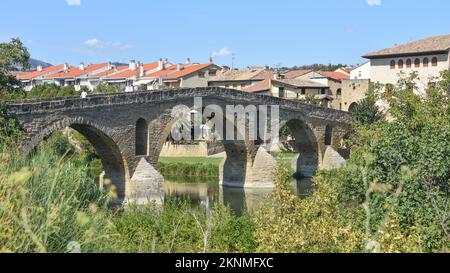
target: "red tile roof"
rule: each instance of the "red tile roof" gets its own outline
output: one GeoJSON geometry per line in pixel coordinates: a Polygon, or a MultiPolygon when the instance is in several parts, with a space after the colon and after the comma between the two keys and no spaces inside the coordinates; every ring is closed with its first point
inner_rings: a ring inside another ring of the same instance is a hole
{"type": "Polygon", "coordinates": [[[108,70],[92,75],[93,78],[102,77],[108,76],[113,74],[118,73],[118,72],[128,68],[129,66],[127,65],[123,65],[125,66],[119,66],[112,69],[108,70]]]}
{"type": "Polygon", "coordinates": [[[175,72],[177,69],[177,65],[172,65],[162,70],[158,71],[150,74],[148,74],[141,78],[155,78],[164,77],[171,73],[175,72]]]}
{"type": "Polygon", "coordinates": [[[262,92],[266,91],[270,89],[270,79],[266,79],[262,81],[261,81],[256,84],[255,85],[243,88],[242,91],[249,92],[262,92]]]}
{"type": "Polygon", "coordinates": [[[350,76],[343,73],[337,72],[321,72],[320,74],[324,77],[330,78],[336,80],[346,80],[350,79],[350,76]]]}
{"type": "Polygon", "coordinates": [[[214,64],[209,63],[207,64],[198,64],[184,65],[184,68],[180,70],[170,74],[165,77],[167,79],[178,79],[183,77],[200,70],[210,66],[214,64]]]}
{"type": "Polygon", "coordinates": [[[57,70],[61,70],[64,68],[64,64],[60,64],[62,65],[52,66],[45,68],[41,71],[35,71],[23,74],[17,76],[18,79],[32,79],[49,73],[59,71],[57,70]]]}
{"type": "Polygon", "coordinates": [[[298,70],[292,70],[285,73],[284,75],[286,79],[293,79],[297,78],[314,71],[315,70],[307,69],[302,69],[298,70]]]}
{"type": "MultiPolygon", "coordinates": [[[[118,73],[116,73],[107,77],[107,79],[121,79],[125,78],[138,77],[140,73],[140,66],[136,66],[138,67],[134,70],[132,70],[128,68],[118,73]]],[[[154,62],[149,64],[143,65],[144,71],[147,71],[156,69],[158,66],[158,62],[154,62]]]]}
{"type": "Polygon", "coordinates": [[[69,68],[66,73],[65,71],[64,71],[53,74],[48,75],[44,78],[73,78],[88,74],[92,72],[94,72],[103,68],[109,65],[108,63],[103,63],[101,64],[94,64],[87,67],[83,70],[82,70],[78,67],[69,67],[69,68]]]}

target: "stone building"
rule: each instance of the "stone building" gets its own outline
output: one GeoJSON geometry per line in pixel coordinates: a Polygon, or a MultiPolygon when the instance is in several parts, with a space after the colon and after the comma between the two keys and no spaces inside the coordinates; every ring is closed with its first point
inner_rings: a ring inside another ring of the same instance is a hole
{"type": "Polygon", "coordinates": [[[337,93],[336,97],[334,101],[334,105],[338,107],[334,109],[345,111],[350,111],[363,99],[364,99],[370,87],[370,80],[366,79],[359,80],[343,80],[341,86],[341,92],[337,93]]]}

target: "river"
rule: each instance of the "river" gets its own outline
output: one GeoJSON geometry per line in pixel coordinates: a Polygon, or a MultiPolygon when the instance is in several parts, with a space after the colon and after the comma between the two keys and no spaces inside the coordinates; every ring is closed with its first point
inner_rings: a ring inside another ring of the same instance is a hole
{"type": "MultiPolygon", "coordinates": [[[[199,182],[191,183],[183,183],[182,180],[177,180],[179,181],[173,179],[165,181],[165,199],[175,199],[190,202],[192,206],[202,206],[208,209],[218,202],[231,208],[235,213],[239,215],[247,208],[250,213],[258,209],[262,202],[271,193],[272,189],[244,189],[223,187],[217,182],[211,182],[203,183],[199,182]]],[[[292,190],[299,198],[303,198],[311,194],[313,190],[313,187],[310,179],[302,179],[304,180],[292,181],[292,190]]]]}

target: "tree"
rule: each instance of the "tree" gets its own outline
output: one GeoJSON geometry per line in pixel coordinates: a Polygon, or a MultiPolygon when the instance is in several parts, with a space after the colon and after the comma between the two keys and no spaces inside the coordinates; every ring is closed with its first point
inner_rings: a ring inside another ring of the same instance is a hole
{"type": "Polygon", "coordinates": [[[112,93],[117,93],[120,91],[118,87],[116,86],[108,85],[108,84],[104,82],[100,82],[94,90],[93,93],[95,94],[112,93]]]}
{"type": "Polygon", "coordinates": [[[371,87],[367,93],[365,98],[358,103],[351,111],[352,119],[355,125],[368,125],[373,124],[383,119],[383,115],[380,111],[379,107],[376,104],[377,99],[375,93],[375,91],[378,87],[371,86],[371,87]]]}
{"type": "Polygon", "coordinates": [[[315,95],[311,94],[307,94],[309,95],[306,95],[304,99],[301,99],[302,102],[308,104],[315,105],[319,105],[319,101],[315,98],[315,95]]]}
{"type": "Polygon", "coordinates": [[[0,43],[0,99],[5,97],[5,93],[17,91],[19,89],[20,83],[16,78],[16,77],[10,74],[10,71],[13,65],[21,64],[24,70],[30,67],[29,62],[30,55],[27,48],[23,44],[19,38],[14,38],[8,43],[0,43]]]}

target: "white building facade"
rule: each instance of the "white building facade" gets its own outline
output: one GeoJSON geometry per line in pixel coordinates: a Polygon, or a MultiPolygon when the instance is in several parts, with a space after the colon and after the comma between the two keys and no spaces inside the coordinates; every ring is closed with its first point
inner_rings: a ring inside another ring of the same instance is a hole
{"type": "Polygon", "coordinates": [[[362,64],[353,69],[350,73],[350,79],[353,80],[367,80],[371,79],[371,63],[370,61],[362,64]]]}
{"type": "Polygon", "coordinates": [[[450,69],[450,35],[437,36],[386,49],[368,54],[362,57],[370,59],[370,76],[371,82],[385,84],[397,84],[398,80],[409,75],[413,72],[417,72],[418,78],[416,84],[420,93],[424,92],[429,84],[435,82],[439,78],[442,71],[450,69]]]}

